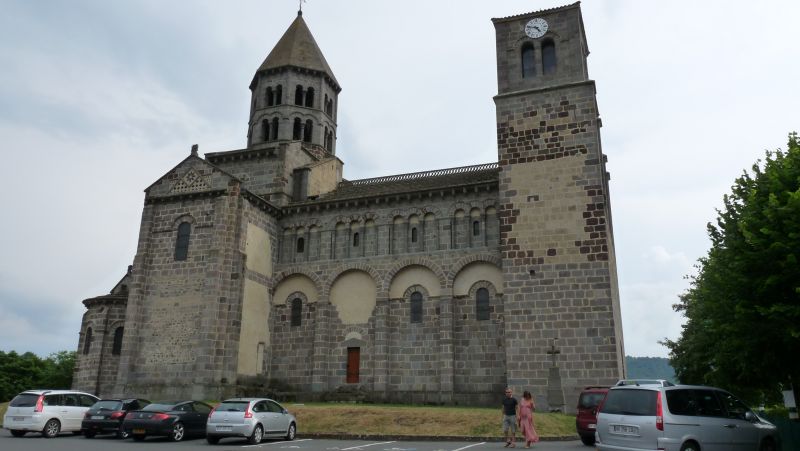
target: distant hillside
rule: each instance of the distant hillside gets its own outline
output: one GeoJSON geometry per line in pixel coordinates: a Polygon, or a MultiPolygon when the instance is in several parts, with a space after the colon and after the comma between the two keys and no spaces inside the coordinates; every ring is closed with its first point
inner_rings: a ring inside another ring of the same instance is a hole
{"type": "Polygon", "coordinates": [[[670,365],[668,358],[648,357],[638,357],[626,356],[627,371],[628,371],[627,377],[630,379],[665,379],[674,383],[678,383],[674,370],[670,365]]]}

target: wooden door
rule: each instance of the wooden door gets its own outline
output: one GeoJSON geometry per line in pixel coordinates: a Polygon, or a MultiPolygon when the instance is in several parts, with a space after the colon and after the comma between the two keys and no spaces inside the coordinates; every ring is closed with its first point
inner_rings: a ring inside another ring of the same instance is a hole
{"type": "Polygon", "coordinates": [[[347,348],[347,370],[346,383],[359,383],[360,352],[360,348],[356,347],[351,348],[347,348]]]}

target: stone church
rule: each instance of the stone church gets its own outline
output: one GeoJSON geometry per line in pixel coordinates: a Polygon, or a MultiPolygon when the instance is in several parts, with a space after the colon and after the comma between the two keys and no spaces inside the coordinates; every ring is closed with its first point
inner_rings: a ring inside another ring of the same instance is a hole
{"type": "Polygon", "coordinates": [[[106,396],[137,395],[154,399],[171,398],[220,399],[238,394],[279,393],[302,400],[356,397],[376,401],[473,405],[497,405],[505,386],[532,391],[540,408],[572,410],[583,386],[612,384],[626,374],[606,163],[602,150],[594,81],[587,74],[588,49],[579,3],[567,6],[492,20],[496,31],[498,90],[496,97],[497,162],[356,180],[342,179],[343,162],[337,157],[337,113],[341,87],[300,12],[252,77],[249,127],[246,148],[200,154],[195,145],[188,156],[146,188],[136,255],[124,278],[106,295],[85,300],[73,387],[106,396]]]}

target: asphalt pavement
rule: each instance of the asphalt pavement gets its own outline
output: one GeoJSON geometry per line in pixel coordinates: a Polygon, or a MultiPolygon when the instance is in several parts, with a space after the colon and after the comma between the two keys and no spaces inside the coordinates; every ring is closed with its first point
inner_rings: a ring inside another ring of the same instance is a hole
{"type": "MultiPolygon", "coordinates": [[[[54,451],[142,451],[173,450],[188,451],[199,450],[230,451],[234,450],[241,451],[262,449],[266,451],[462,451],[506,450],[504,442],[458,441],[387,440],[353,439],[335,439],[299,438],[294,441],[265,441],[257,445],[250,445],[244,440],[224,439],[217,445],[208,445],[204,438],[190,439],[178,443],[174,443],[165,438],[149,438],[143,442],[135,442],[131,440],[119,440],[110,436],[100,436],[90,439],[70,434],[63,434],[53,439],[45,439],[39,434],[28,434],[21,438],[12,437],[8,431],[4,429],[0,432],[0,451],[37,451],[41,450],[54,451]]],[[[579,440],[572,441],[543,441],[536,444],[531,448],[535,450],[554,451],[574,450],[591,451],[595,449],[583,445],[579,440]]],[[[517,442],[517,448],[524,450],[524,443],[517,442]]]]}

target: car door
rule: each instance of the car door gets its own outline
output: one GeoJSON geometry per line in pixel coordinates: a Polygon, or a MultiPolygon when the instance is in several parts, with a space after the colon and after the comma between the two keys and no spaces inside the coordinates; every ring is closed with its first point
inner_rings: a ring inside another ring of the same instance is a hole
{"type": "Polygon", "coordinates": [[[85,412],[85,408],[81,407],[80,402],[79,395],[75,394],[64,394],[62,396],[63,404],[60,410],[64,416],[61,431],[72,431],[79,430],[84,412],[85,412]]]}
{"type": "Polygon", "coordinates": [[[269,410],[267,406],[266,401],[259,401],[254,404],[252,408],[252,412],[256,420],[262,425],[265,432],[267,434],[269,433],[271,426],[271,418],[269,410]]]}
{"type": "Polygon", "coordinates": [[[206,429],[207,421],[212,409],[209,405],[199,402],[193,402],[193,408],[194,412],[197,423],[197,432],[204,436],[206,429]]]}
{"type": "Polygon", "coordinates": [[[729,429],[726,425],[730,423],[723,407],[713,390],[709,389],[694,389],[695,400],[697,404],[697,421],[699,425],[697,434],[697,438],[700,443],[700,448],[705,451],[730,451],[729,429]]]}
{"type": "Polygon", "coordinates": [[[728,435],[729,444],[728,448],[732,451],[748,451],[758,449],[758,445],[759,432],[755,424],[745,419],[746,413],[750,410],[746,405],[731,394],[720,390],[714,393],[716,393],[726,411],[728,435]]]}
{"type": "Polygon", "coordinates": [[[277,403],[273,401],[269,400],[267,402],[271,417],[272,422],[271,427],[273,434],[280,434],[284,433],[288,430],[289,422],[289,416],[284,413],[284,409],[277,403]]]}

